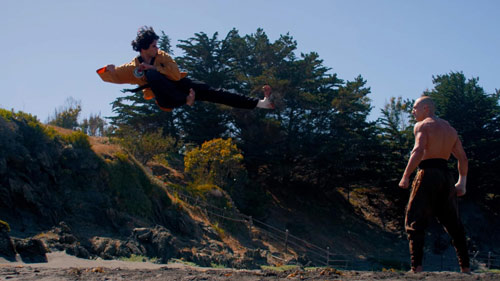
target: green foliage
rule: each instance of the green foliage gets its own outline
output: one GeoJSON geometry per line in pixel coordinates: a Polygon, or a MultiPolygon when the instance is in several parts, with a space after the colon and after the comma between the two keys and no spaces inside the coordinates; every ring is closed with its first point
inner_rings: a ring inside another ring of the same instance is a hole
{"type": "Polygon", "coordinates": [[[408,100],[404,100],[400,97],[391,97],[390,101],[386,103],[384,107],[381,111],[382,115],[377,121],[378,123],[379,139],[384,149],[380,151],[381,158],[386,160],[379,164],[379,168],[386,176],[386,181],[390,184],[394,184],[398,181],[404,170],[413,145],[413,128],[414,120],[411,113],[413,105],[413,101],[408,100]]]}
{"type": "Polygon", "coordinates": [[[215,185],[211,184],[189,184],[186,188],[187,191],[192,194],[200,197],[209,204],[217,207],[222,209],[225,208],[229,210],[234,207],[231,200],[231,197],[226,194],[221,188],[215,185]]]}
{"type": "MultiPolygon", "coordinates": [[[[176,59],[179,64],[184,69],[189,72],[190,77],[205,82],[215,88],[232,88],[230,86],[233,76],[227,67],[227,61],[228,55],[227,50],[224,46],[224,42],[218,39],[218,34],[216,33],[211,37],[204,33],[196,33],[195,36],[186,40],[180,40],[181,44],[176,45],[185,52],[184,56],[176,59]]],[[[190,108],[180,108],[177,115],[178,125],[179,129],[183,132],[185,141],[200,144],[208,140],[221,137],[228,135],[230,121],[230,116],[229,112],[214,104],[200,102],[196,102],[194,106],[190,108]]]]}
{"type": "Polygon", "coordinates": [[[66,143],[71,144],[74,148],[89,149],[90,149],[90,145],[89,138],[86,134],[80,131],[75,131],[69,134],[64,134],[60,135],[60,138],[66,143]]]}
{"type": "Polygon", "coordinates": [[[9,120],[13,119],[13,117],[14,113],[11,111],[0,108],[0,117],[1,117],[6,120],[8,121],[9,120]]]}
{"type": "Polygon", "coordinates": [[[55,110],[54,116],[49,118],[48,124],[64,128],[70,129],[74,129],[78,127],[78,118],[81,111],[81,102],[77,101],[70,97],[65,101],[65,105],[55,110]]]}
{"type": "Polygon", "coordinates": [[[80,125],[81,130],[90,136],[104,136],[106,132],[105,128],[107,124],[105,120],[101,118],[100,114],[96,115],[91,114],[89,118],[88,119],[84,119],[80,125]]]}
{"type": "Polygon", "coordinates": [[[153,100],[144,100],[142,92],[138,92],[131,95],[117,98],[112,104],[113,110],[116,115],[109,118],[111,120],[110,124],[117,128],[127,127],[136,132],[143,133],[153,132],[159,129],[163,130],[164,134],[174,136],[177,140],[180,134],[175,127],[174,122],[176,115],[170,112],[163,111],[157,106],[153,100]]]}
{"type": "Polygon", "coordinates": [[[44,125],[40,123],[36,116],[20,111],[16,112],[0,109],[0,115],[3,121],[3,125],[0,127],[0,131],[2,138],[0,138],[0,152],[3,148],[6,153],[21,154],[28,153],[28,151],[34,152],[43,148],[52,137],[47,133],[48,131],[44,125]]]}
{"type": "Polygon", "coordinates": [[[143,133],[134,131],[129,129],[122,129],[121,136],[118,141],[123,147],[133,154],[136,159],[144,165],[155,157],[167,157],[168,155],[176,152],[178,144],[174,138],[169,136],[164,136],[162,128],[155,131],[143,133]]]}
{"type": "MultiPolygon", "coordinates": [[[[143,170],[136,164],[124,153],[117,153],[115,159],[110,162],[107,162],[105,169],[108,180],[108,190],[116,199],[116,203],[121,210],[126,211],[132,214],[142,216],[146,218],[151,217],[153,205],[150,199],[154,195],[158,195],[159,191],[154,192],[158,187],[154,185],[143,170]]],[[[162,194],[160,199],[167,201],[166,194],[162,194]]]]}
{"type": "Polygon", "coordinates": [[[116,152],[113,159],[107,159],[103,164],[103,177],[106,181],[106,189],[102,191],[110,194],[119,210],[126,212],[133,215],[138,215],[146,219],[151,219],[155,216],[153,210],[158,211],[156,208],[169,208],[172,204],[164,189],[160,186],[156,184],[149,178],[147,173],[134,158],[123,152],[116,152]]]}
{"type": "Polygon", "coordinates": [[[10,111],[4,109],[0,109],[0,116],[4,118],[5,120],[10,121],[18,121],[23,122],[27,124],[32,127],[35,127],[40,125],[40,123],[36,117],[28,113],[25,113],[21,111],[18,112],[10,111]]]}

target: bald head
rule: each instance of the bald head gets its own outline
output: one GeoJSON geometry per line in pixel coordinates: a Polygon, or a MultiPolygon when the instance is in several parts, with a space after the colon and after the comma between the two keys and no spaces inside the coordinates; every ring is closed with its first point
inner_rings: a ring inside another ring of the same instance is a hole
{"type": "Polygon", "coordinates": [[[429,113],[432,117],[435,113],[435,104],[433,100],[428,96],[422,96],[416,100],[415,105],[420,105],[428,108],[429,109],[429,113]]]}

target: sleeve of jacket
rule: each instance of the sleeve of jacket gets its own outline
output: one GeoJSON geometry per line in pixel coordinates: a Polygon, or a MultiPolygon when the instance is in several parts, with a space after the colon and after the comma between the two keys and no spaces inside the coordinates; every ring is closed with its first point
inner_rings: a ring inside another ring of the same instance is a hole
{"type": "Polygon", "coordinates": [[[133,72],[135,67],[133,63],[128,63],[122,65],[115,68],[115,71],[110,71],[105,67],[98,69],[97,72],[103,81],[108,82],[120,84],[126,84],[124,83],[133,84],[139,84],[138,79],[134,76],[133,72]]]}
{"type": "Polygon", "coordinates": [[[183,78],[188,74],[184,72],[180,72],[180,71],[177,64],[166,52],[160,51],[159,51],[157,56],[157,60],[155,63],[155,65],[158,71],[164,75],[169,79],[174,81],[178,81],[183,78]]]}

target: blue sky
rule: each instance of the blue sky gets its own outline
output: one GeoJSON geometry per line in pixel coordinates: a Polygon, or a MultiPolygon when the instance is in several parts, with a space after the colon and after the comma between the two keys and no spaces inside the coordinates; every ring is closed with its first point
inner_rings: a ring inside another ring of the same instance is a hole
{"type": "MultiPolygon", "coordinates": [[[[289,33],[298,43],[298,53],[317,52],[327,67],[341,79],[350,80],[361,74],[371,88],[372,110],[371,120],[380,116],[380,109],[393,95],[416,99],[424,90],[433,88],[432,76],[461,70],[467,78],[480,77],[479,84],[490,94],[500,87],[500,16],[500,1],[492,0],[465,1],[461,0],[331,0],[327,1],[269,0],[242,1],[236,0],[119,1],[115,0],[58,1],[49,0],[2,0],[3,15],[0,19],[1,50],[3,63],[0,73],[2,83],[0,93],[0,108],[20,110],[36,115],[43,122],[70,97],[82,101],[82,119],[99,112],[103,116],[113,115],[110,103],[123,93],[119,91],[125,86],[101,82],[94,70],[110,63],[118,65],[130,61],[136,54],[129,44],[135,37],[138,27],[148,25],[169,35],[174,45],[198,32],[204,32],[210,35],[217,31],[222,39],[233,27],[240,31],[240,35],[255,33],[258,28],[263,28],[273,42],[282,34],[289,33]]],[[[182,55],[181,50],[174,49],[175,55],[182,55]]]]}

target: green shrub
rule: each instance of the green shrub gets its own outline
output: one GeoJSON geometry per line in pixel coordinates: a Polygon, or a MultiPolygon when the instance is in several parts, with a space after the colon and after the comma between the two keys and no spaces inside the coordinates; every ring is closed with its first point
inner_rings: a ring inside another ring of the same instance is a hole
{"type": "Polygon", "coordinates": [[[78,127],[78,117],[81,111],[81,102],[74,99],[71,97],[66,99],[65,105],[55,110],[54,116],[49,118],[48,123],[49,124],[64,128],[70,129],[74,129],[78,127]]]}
{"type": "Polygon", "coordinates": [[[15,114],[11,111],[4,109],[0,108],[0,117],[4,118],[5,120],[9,121],[13,119],[13,114],[15,114]]]}
{"type": "Polygon", "coordinates": [[[121,210],[127,211],[132,214],[144,216],[149,216],[152,211],[152,205],[147,195],[152,191],[152,184],[143,171],[132,162],[124,153],[117,153],[117,158],[106,165],[107,173],[109,176],[109,187],[108,191],[117,198],[117,202],[121,210]]]}
{"type": "Polygon", "coordinates": [[[163,132],[161,128],[154,132],[141,133],[134,131],[122,130],[122,137],[118,139],[118,142],[138,160],[141,164],[145,164],[154,158],[165,158],[169,153],[173,153],[175,151],[176,143],[175,138],[168,136],[163,136],[163,132]]]}
{"type": "Polygon", "coordinates": [[[74,148],[89,149],[90,149],[91,146],[89,141],[89,137],[84,133],[80,131],[76,131],[66,135],[61,135],[60,138],[65,142],[72,145],[74,148]]]}
{"type": "Polygon", "coordinates": [[[117,152],[115,155],[116,158],[110,161],[103,161],[105,171],[108,181],[108,187],[106,191],[116,198],[116,202],[120,210],[128,212],[134,215],[139,215],[149,219],[153,216],[153,210],[154,202],[156,202],[165,208],[171,206],[171,202],[163,188],[152,181],[142,167],[134,158],[123,152],[117,152]]]}
{"type": "Polygon", "coordinates": [[[34,151],[38,150],[50,140],[45,132],[45,126],[39,122],[36,116],[20,111],[18,112],[8,111],[4,109],[0,109],[0,116],[8,122],[14,124],[9,127],[16,139],[16,142],[23,145],[30,151],[34,151]]]}

